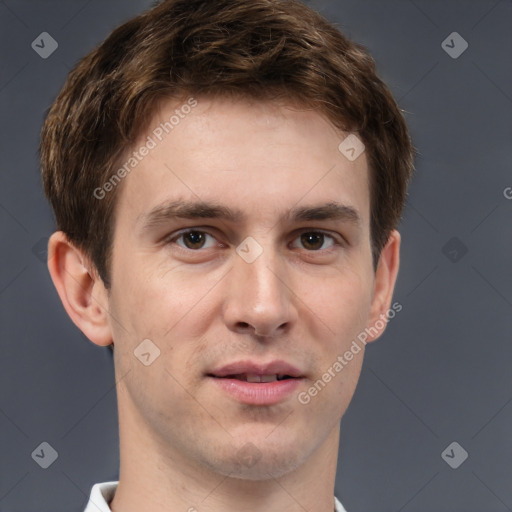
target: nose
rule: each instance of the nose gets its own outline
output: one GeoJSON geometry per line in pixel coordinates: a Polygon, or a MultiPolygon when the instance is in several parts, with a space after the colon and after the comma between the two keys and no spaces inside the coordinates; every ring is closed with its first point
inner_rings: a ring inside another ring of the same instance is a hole
{"type": "Polygon", "coordinates": [[[249,263],[235,253],[234,267],[230,272],[228,285],[223,308],[224,320],[229,329],[238,333],[251,333],[256,336],[267,337],[273,337],[287,333],[298,318],[294,297],[289,275],[284,264],[279,262],[277,257],[272,250],[267,248],[257,259],[249,263]]]}

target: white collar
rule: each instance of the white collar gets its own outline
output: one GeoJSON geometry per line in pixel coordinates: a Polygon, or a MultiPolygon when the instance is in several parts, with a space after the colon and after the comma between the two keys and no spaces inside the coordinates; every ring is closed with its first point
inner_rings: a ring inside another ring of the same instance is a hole
{"type": "MultiPolygon", "coordinates": [[[[110,481],[108,482],[97,483],[92,486],[89,500],[84,512],[111,512],[109,505],[110,502],[113,498],[117,488],[119,481],[110,481]]],[[[335,512],[346,512],[345,508],[335,496],[334,497],[335,512]]]]}

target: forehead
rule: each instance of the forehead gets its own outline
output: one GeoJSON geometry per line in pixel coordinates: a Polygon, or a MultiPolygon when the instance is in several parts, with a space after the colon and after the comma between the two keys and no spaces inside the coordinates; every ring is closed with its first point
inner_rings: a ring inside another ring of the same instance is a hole
{"type": "Polygon", "coordinates": [[[338,131],[321,113],[271,101],[252,101],[198,97],[181,101],[169,100],[161,104],[147,128],[124,158],[124,163],[136,161],[124,179],[118,199],[117,210],[123,212],[122,218],[134,226],[159,206],[178,200],[212,203],[240,212],[239,219],[246,221],[253,216],[262,219],[286,218],[289,211],[299,206],[333,203],[339,203],[355,210],[364,225],[369,223],[369,189],[367,160],[364,152],[354,160],[348,159],[339,147],[348,134],[338,131]]]}

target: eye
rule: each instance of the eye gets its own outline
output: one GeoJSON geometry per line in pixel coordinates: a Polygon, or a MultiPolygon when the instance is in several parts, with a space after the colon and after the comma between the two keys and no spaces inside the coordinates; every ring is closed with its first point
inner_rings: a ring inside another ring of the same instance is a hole
{"type": "Polygon", "coordinates": [[[196,250],[214,247],[215,245],[215,238],[211,235],[203,231],[198,230],[191,230],[183,231],[175,235],[167,241],[170,243],[175,243],[182,248],[192,250],[196,250]],[[206,246],[208,237],[214,242],[206,246]]]}
{"type": "MultiPolygon", "coordinates": [[[[216,247],[219,243],[214,236],[205,231],[197,229],[187,229],[169,236],[165,241],[168,244],[174,244],[186,251],[191,251],[198,252],[202,249],[208,249],[216,247]]],[[[311,252],[319,252],[323,251],[328,252],[337,245],[344,245],[337,240],[335,236],[319,231],[304,231],[297,236],[292,243],[292,248],[301,248],[311,252]]]]}
{"type": "Polygon", "coordinates": [[[338,243],[337,242],[336,239],[332,236],[322,232],[318,231],[309,231],[301,233],[297,239],[301,243],[303,247],[309,251],[313,251],[326,250],[331,248],[338,243]],[[328,244],[327,246],[323,245],[327,242],[328,244]]]}

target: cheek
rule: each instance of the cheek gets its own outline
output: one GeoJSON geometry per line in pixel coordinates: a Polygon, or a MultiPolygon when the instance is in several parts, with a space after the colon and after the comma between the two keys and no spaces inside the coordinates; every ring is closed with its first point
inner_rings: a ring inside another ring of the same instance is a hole
{"type": "Polygon", "coordinates": [[[112,258],[113,278],[112,297],[111,301],[121,319],[129,324],[137,333],[149,337],[153,326],[159,321],[165,321],[166,316],[175,308],[169,308],[169,299],[173,299],[178,306],[182,298],[182,293],[176,293],[176,285],[171,288],[162,266],[155,265],[155,255],[141,251],[134,251],[135,242],[129,239],[125,241],[121,237],[117,242],[112,258]]]}
{"type": "Polygon", "coordinates": [[[218,305],[214,301],[216,295],[215,290],[222,278],[225,270],[219,269],[207,272],[198,268],[194,271],[187,270],[186,265],[178,262],[171,265],[165,258],[153,258],[152,265],[148,264],[152,259],[150,255],[146,257],[140,255],[129,265],[125,264],[120,268],[115,301],[120,317],[127,325],[130,332],[139,337],[151,339],[167,348],[176,345],[172,340],[187,338],[194,339],[201,335],[207,320],[215,312],[218,305]]]}
{"type": "Polygon", "coordinates": [[[313,276],[301,277],[300,283],[301,287],[297,295],[303,298],[305,305],[325,323],[331,336],[345,342],[365,327],[370,311],[372,292],[372,281],[367,272],[347,265],[347,266],[320,278],[313,276]]]}
{"type": "Polygon", "coordinates": [[[358,341],[357,337],[364,329],[370,312],[371,298],[371,280],[364,274],[350,270],[340,273],[330,279],[321,282],[317,287],[315,293],[310,295],[307,305],[309,311],[317,312],[321,321],[316,320],[316,326],[322,325],[322,332],[311,330],[312,336],[324,341],[316,346],[320,355],[318,363],[315,368],[317,375],[302,397],[303,403],[312,403],[317,416],[334,419],[343,415],[355,391],[363,363],[364,345],[358,341]],[[336,408],[336,414],[332,414],[336,408]]]}

